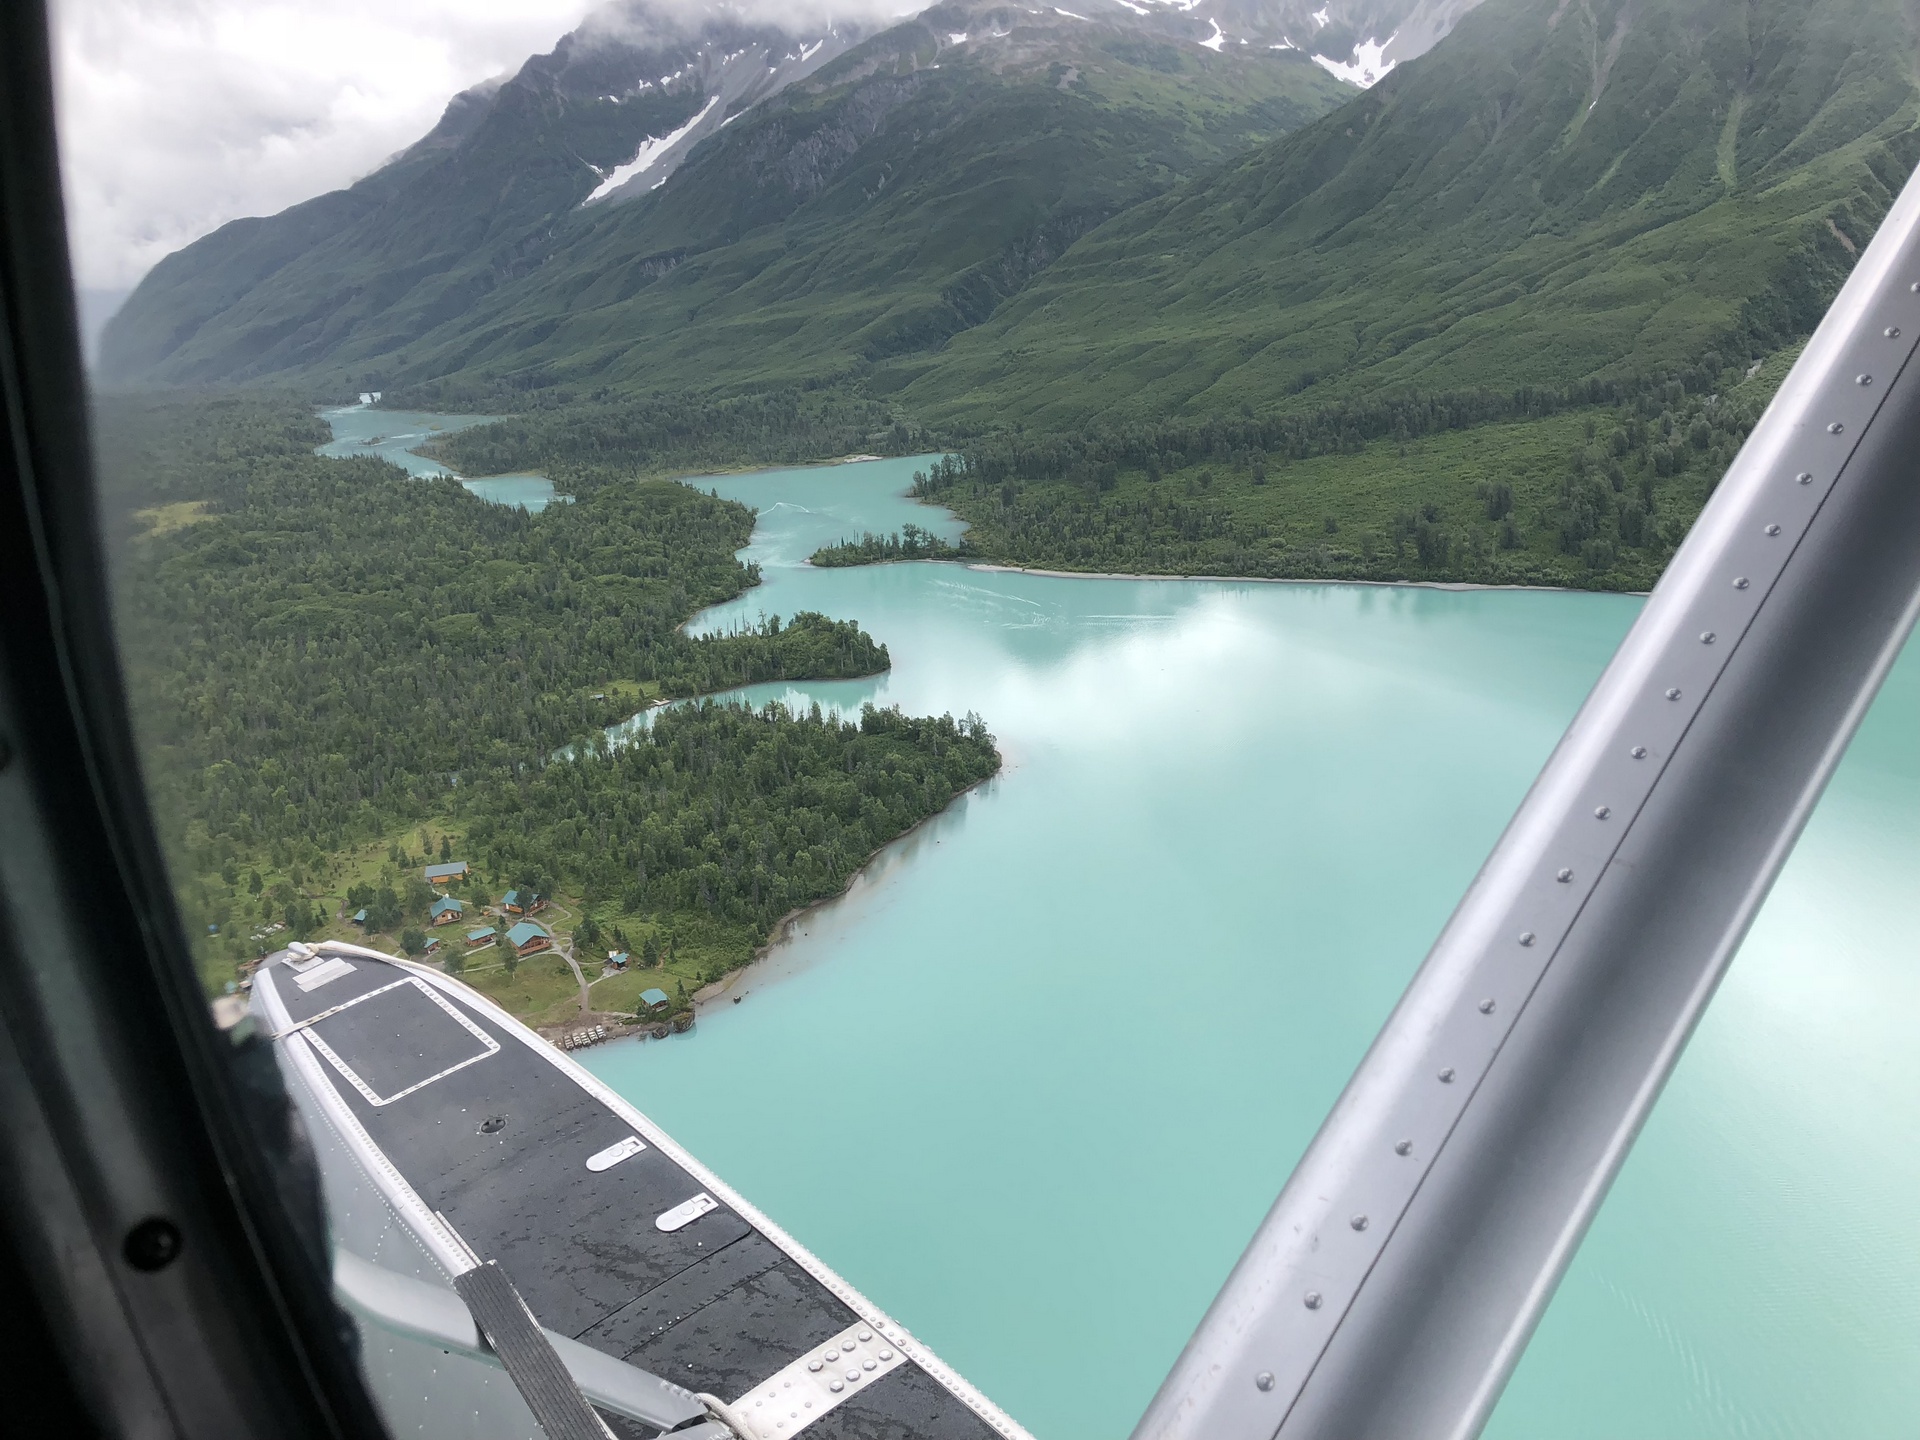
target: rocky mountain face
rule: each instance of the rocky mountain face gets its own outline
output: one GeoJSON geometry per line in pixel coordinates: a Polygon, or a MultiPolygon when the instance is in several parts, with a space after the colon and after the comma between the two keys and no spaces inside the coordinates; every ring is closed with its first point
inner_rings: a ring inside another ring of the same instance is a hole
{"type": "Polygon", "coordinates": [[[538,262],[556,222],[583,203],[644,193],[671,174],[695,145],[746,110],[833,61],[864,38],[860,26],[826,20],[765,24],[718,4],[694,14],[624,0],[597,12],[547,54],[530,58],[514,76],[458,94],[430,133],[367,179],[272,217],[236,221],[156,265],[102,336],[101,375],[106,379],[229,380],[297,368],[326,358],[344,335],[373,327],[396,336],[431,328],[538,262]]]}
{"type": "Polygon", "coordinates": [[[1358,396],[1560,385],[1754,358],[1810,330],[1920,156],[1915,17],[1901,0],[1485,0],[1441,43],[1320,121],[1139,205],[1088,235],[984,324],[959,335],[896,393],[913,414],[950,424],[1064,425],[1339,401],[1358,396]]]}
{"type": "Polygon", "coordinates": [[[447,404],[499,403],[514,392],[729,393],[848,387],[940,427],[1066,427],[1340,402],[1357,395],[1559,386],[1760,354],[1808,330],[1920,154],[1915,17],[1900,0],[1324,0],[1071,0],[1067,5],[951,0],[871,35],[790,33],[726,16],[652,30],[635,4],[597,19],[498,88],[458,98],[434,133],[360,185],[211,235],[159,265],[106,331],[101,370],[119,383],[225,383],[283,376],[330,395],[374,388],[447,404]],[[1360,44],[1384,75],[1367,89],[1345,75],[1360,44]]]}
{"type": "Polygon", "coordinates": [[[554,374],[682,385],[755,367],[793,378],[845,375],[880,357],[928,348],[982,319],[1089,228],[1185,177],[1328,112],[1353,89],[1286,47],[1203,45],[1191,19],[1109,3],[1109,18],[991,3],[945,4],[869,37],[843,25],[814,32],[750,23],[716,8],[700,21],[677,20],[634,0],[599,14],[504,84],[458,96],[434,131],[373,177],[274,217],[231,224],[156,266],[105,334],[100,373],[113,383],[208,383],[297,374],[349,389],[415,385],[468,371],[523,385],[554,374]],[[793,313],[800,311],[768,348],[768,316],[793,313]],[[739,349],[715,341],[739,324],[739,349]]]}
{"type": "Polygon", "coordinates": [[[1426,52],[1481,0],[1090,0],[1082,8],[1089,18],[1111,19],[1113,11],[1122,11],[1143,29],[1194,41],[1222,50],[1229,46],[1292,49],[1314,56],[1329,72],[1358,85],[1371,85],[1398,64],[1426,52]]]}

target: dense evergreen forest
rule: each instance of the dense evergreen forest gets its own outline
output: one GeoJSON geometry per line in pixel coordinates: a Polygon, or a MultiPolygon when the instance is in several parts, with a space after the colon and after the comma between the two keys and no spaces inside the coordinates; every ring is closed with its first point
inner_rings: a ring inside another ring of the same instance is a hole
{"type": "Polygon", "coordinates": [[[967,553],[1007,563],[1068,570],[1556,585],[1601,589],[1645,589],[1655,581],[1786,371],[1787,356],[1743,374],[1712,354],[1699,366],[1648,380],[1464,395],[1385,397],[1302,412],[1147,424],[1064,435],[999,434],[968,443],[916,476],[916,494],[970,520],[967,553]]]}
{"type": "Polygon", "coordinates": [[[873,851],[946,806],[955,794],[996,773],[1000,758],[978,717],[920,719],[868,706],[857,723],[770,707],[759,712],[704,701],[659,712],[641,743],[596,748],[573,759],[494,778],[465,800],[469,842],[511,873],[534,871],[571,877],[590,908],[614,899],[624,912],[708,914],[765,932],[782,914],[839,891],[873,851]]]}
{"type": "Polygon", "coordinates": [[[660,720],[612,759],[589,747],[575,760],[555,757],[650,702],[768,680],[865,676],[887,668],[887,652],[855,625],[808,613],[724,635],[691,639],[678,628],[699,608],[740,595],[757,577],[733,558],[753,529],[749,510],[674,482],[612,484],[537,515],[482,502],[451,481],[415,480],[380,462],[315,457],[327,428],[290,401],[256,395],[209,400],[107,401],[98,424],[119,571],[122,642],[152,788],[197,929],[255,911],[303,930],[325,922],[314,885],[340,869],[339,856],[423,820],[473,822],[474,861],[501,875],[533,869],[572,887],[590,878],[582,837],[666,828],[682,838],[615,884],[603,850],[590,868],[593,882],[652,910],[683,905],[754,927],[768,922],[767,898],[836,889],[868,854],[998,765],[983,727],[876,715],[854,730],[817,718],[702,709],[660,720]],[[740,786],[756,786],[765,760],[781,780],[739,811],[776,838],[743,840],[738,875],[687,829],[728,815],[740,786]],[[675,868],[715,865],[686,881],[675,868]]]}
{"type": "Polygon", "coordinates": [[[476,476],[538,469],[564,490],[582,496],[609,482],[643,476],[687,475],[703,471],[796,464],[859,453],[910,454],[924,446],[925,433],[896,422],[888,406],[844,391],[784,390],[726,397],[676,394],[629,395],[601,389],[581,396],[564,387],[529,394],[467,393],[441,386],[421,386],[385,398],[388,405],[514,412],[512,418],[455,432],[436,442],[430,453],[454,470],[476,476]]]}

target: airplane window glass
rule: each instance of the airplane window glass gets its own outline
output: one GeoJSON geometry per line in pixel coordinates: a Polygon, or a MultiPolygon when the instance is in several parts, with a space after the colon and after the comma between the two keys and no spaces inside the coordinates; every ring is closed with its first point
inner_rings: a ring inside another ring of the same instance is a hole
{"type": "MultiPolygon", "coordinates": [[[[215,1017],[268,1032],[314,1149],[363,1368],[395,1434],[659,1433],[1116,1436],[1130,1430],[1902,191],[1920,153],[1915,16],[1898,0],[942,0],[59,1],[55,17],[62,162],[123,667],[181,920],[215,1017]]],[[[1920,1114],[1920,1062],[1900,1027],[1914,1005],[1920,661],[1897,666],[1487,1424],[1492,1437],[1899,1435],[1920,1401],[1920,1263],[1902,1242],[1920,1172],[1886,1142],[1920,1114]]]]}

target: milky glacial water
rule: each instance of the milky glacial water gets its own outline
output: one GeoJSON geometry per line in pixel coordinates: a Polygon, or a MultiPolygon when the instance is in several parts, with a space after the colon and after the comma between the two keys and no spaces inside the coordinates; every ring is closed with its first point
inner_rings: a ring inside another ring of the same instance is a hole
{"type": "Polygon", "coordinates": [[[454,476],[466,490],[485,500],[537,512],[556,500],[553,483],[544,476],[521,474],[476,478],[461,477],[444,465],[412,452],[437,436],[489,422],[497,417],[473,415],[450,415],[388,410],[357,405],[320,411],[321,417],[329,423],[335,439],[316,450],[321,455],[340,457],[371,455],[399,466],[412,475],[423,477],[454,476]]]}
{"type": "MultiPolygon", "coordinates": [[[[890,850],[845,898],[814,914],[730,1004],[671,1042],[604,1045],[580,1057],[1045,1440],[1117,1440],[1126,1435],[1637,609],[1636,599],[1601,595],[1047,578],[931,563],[814,571],[804,557],[835,538],[940,518],[902,498],[912,460],[697,480],[761,512],[751,547],[766,583],[696,622],[702,629],[809,608],[858,620],[891,648],[894,670],[872,681],[755,688],[752,697],[984,715],[1006,756],[1005,773],[890,850]]],[[[1751,1440],[1756,1437],[1912,1438],[1920,1405],[1920,1044],[1920,664],[1909,654],[1872,713],[1588,1238],[1488,1431],[1499,1440],[1751,1440]]]]}

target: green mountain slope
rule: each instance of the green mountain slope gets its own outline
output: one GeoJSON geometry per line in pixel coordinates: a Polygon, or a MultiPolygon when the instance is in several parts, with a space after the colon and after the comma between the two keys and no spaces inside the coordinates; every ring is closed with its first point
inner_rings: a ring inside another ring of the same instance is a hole
{"type": "Polygon", "coordinates": [[[1043,429],[1298,406],[1373,394],[1566,384],[1758,353],[1810,328],[1914,161],[1915,34],[1909,6],[1895,0],[1487,0],[1434,49],[1322,121],[1133,209],[1085,238],[987,323],[953,339],[933,366],[899,366],[876,382],[925,419],[982,426],[1018,420],[1043,429]]]}
{"type": "Polygon", "coordinates": [[[147,276],[103,333],[99,371],[108,382],[226,382],[309,369],[343,350],[381,354],[466,313],[480,298],[544,262],[560,224],[650,137],[669,135],[717,102],[744,105],[832,60],[860,36],[849,26],[807,45],[779,26],[745,24],[721,7],[689,23],[639,0],[618,0],[509,79],[458,95],[434,131],[368,178],[272,217],[235,221],[163,261],[147,276]]]}
{"type": "Polygon", "coordinates": [[[1207,167],[1328,112],[1353,92],[1300,54],[1247,48],[1225,54],[1130,27],[1001,5],[944,5],[863,43],[807,79],[732,115],[661,188],[624,204],[580,204],[647,134],[664,134],[706,110],[719,91],[698,77],[612,103],[606,67],[634,76],[664,59],[571,42],[528,65],[466,133],[444,130],[363,184],[266,221],[241,222],[168,259],[140,288],[104,338],[103,373],[121,383],[234,381],[291,373],[337,388],[538,386],[575,378],[677,389],[849,378],[886,357],[931,350],[989,315],[1093,225],[1207,167]]]}

